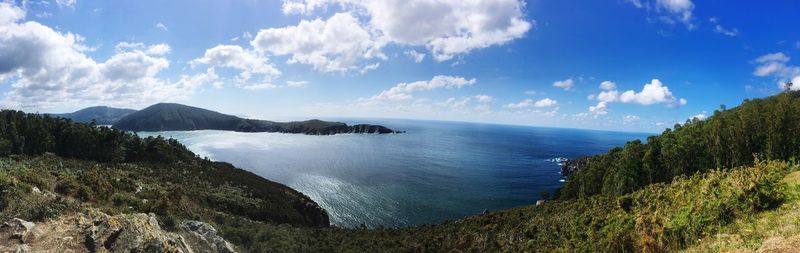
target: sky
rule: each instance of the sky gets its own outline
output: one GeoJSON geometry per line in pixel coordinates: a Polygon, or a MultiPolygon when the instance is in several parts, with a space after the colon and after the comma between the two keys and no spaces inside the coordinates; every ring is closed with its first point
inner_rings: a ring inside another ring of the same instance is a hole
{"type": "Polygon", "coordinates": [[[350,117],[426,119],[643,132],[657,132],[695,117],[703,120],[723,105],[734,107],[746,99],[766,97],[783,91],[787,82],[800,83],[800,2],[790,0],[753,2],[681,0],[588,0],[584,1],[528,0],[333,0],[213,1],[207,0],[137,1],[50,0],[0,1],[0,107],[35,112],[68,112],[95,105],[140,109],[158,102],[176,102],[236,115],[273,120],[350,117]]]}

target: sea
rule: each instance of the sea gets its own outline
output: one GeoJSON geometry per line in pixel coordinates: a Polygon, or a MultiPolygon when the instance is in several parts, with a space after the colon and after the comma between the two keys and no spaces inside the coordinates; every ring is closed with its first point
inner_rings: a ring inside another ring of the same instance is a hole
{"type": "Polygon", "coordinates": [[[305,194],[328,211],[332,225],[343,227],[401,227],[440,223],[482,213],[534,204],[545,192],[552,194],[565,183],[559,171],[564,159],[603,153],[634,139],[644,140],[651,134],[476,123],[388,119],[339,119],[346,123],[380,124],[406,133],[398,134],[344,134],[325,136],[273,133],[246,133],[210,130],[190,131],[140,132],[139,135],[152,136],[159,135],[177,139],[195,153],[213,160],[224,161],[273,181],[284,184],[305,194]]]}

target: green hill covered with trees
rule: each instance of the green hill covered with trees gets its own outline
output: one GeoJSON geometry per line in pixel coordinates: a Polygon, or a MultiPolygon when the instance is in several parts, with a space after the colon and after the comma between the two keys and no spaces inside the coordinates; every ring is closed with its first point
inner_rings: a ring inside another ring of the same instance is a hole
{"type": "Polygon", "coordinates": [[[636,140],[628,142],[624,147],[615,148],[604,154],[590,157],[587,167],[571,175],[558,193],[559,198],[566,199],[579,198],[601,194],[610,195],[619,195],[629,193],[653,183],[668,182],[677,176],[709,171],[718,168],[723,169],[752,164],[756,158],[787,161],[796,159],[800,153],[800,92],[785,92],[765,99],[746,100],[739,106],[728,110],[724,105],[706,120],[693,119],[683,124],[676,124],[674,128],[665,130],[661,135],[648,137],[646,144],[636,140]]]}

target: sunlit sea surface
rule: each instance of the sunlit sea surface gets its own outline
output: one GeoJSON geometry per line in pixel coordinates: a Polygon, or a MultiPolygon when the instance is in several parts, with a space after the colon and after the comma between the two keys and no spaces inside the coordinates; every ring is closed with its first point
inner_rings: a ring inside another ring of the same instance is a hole
{"type": "Polygon", "coordinates": [[[644,140],[647,134],[469,123],[407,120],[361,119],[343,121],[347,123],[380,124],[406,133],[385,135],[363,134],[348,134],[328,136],[311,136],[295,134],[263,133],[242,133],[210,130],[196,131],[144,132],[139,135],[160,135],[177,139],[193,151],[214,160],[226,161],[271,180],[285,184],[307,195],[328,211],[333,225],[345,227],[356,227],[363,224],[369,227],[399,227],[441,222],[481,213],[485,210],[491,211],[532,204],[540,198],[540,191],[553,192],[564,183],[560,174],[560,159],[602,153],[613,147],[637,138],[644,140]]]}

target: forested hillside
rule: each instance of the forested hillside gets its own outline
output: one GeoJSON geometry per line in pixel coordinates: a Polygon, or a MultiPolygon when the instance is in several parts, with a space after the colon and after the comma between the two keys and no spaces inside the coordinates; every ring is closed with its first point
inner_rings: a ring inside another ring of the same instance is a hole
{"type": "Polygon", "coordinates": [[[665,130],[660,136],[650,136],[645,144],[637,140],[629,142],[623,147],[611,149],[608,153],[590,157],[587,167],[571,175],[563,187],[558,193],[558,197],[562,199],[580,198],[599,194],[618,195],[629,193],[648,185],[660,182],[668,182],[677,176],[709,171],[716,168],[731,168],[744,165],[751,165],[756,158],[772,160],[794,160],[800,153],[800,92],[784,92],[777,95],[762,99],[745,100],[740,106],[728,110],[724,105],[706,120],[694,119],[683,124],[676,124],[674,128],[665,130]]]}

